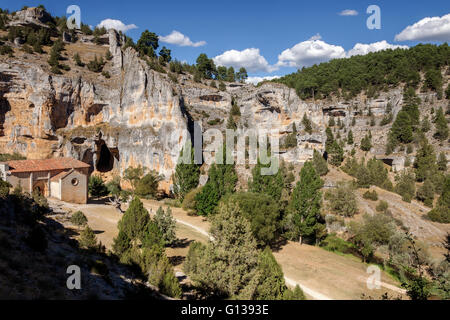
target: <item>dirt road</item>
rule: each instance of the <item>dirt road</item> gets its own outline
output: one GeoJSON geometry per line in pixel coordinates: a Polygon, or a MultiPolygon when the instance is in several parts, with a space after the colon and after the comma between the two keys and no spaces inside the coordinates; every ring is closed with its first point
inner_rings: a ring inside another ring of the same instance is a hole
{"type": "MultiPolygon", "coordinates": [[[[345,299],[360,299],[362,293],[377,298],[386,291],[396,296],[403,292],[391,278],[381,272],[381,289],[371,290],[367,288],[366,281],[369,275],[366,271],[368,266],[362,263],[358,259],[335,254],[316,247],[290,242],[273,254],[284,271],[286,283],[290,286],[300,285],[308,298],[320,300],[345,299]]],[[[110,250],[114,238],[117,234],[117,224],[123,215],[110,206],[99,204],[76,205],[57,201],[51,201],[52,206],[65,210],[75,211],[80,210],[87,216],[89,225],[95,232],[99,240],[110,250]]],[[[179,208],[172,208],[173,215],[177,222],[177,238],[184,240],[187,245],[179,248],[167,248],[167,254],[174,262],[176,272],[181,272],[183,262],[188,250],[188,246],[191,241],[199,241],[206,242],[209,238],[209,223],[203,217],[187,215],[185,211],[179,208]]],[[[161,201],[143,200],[145,206],[151,214],[155,214],[157,209],[161,206],[166,207],[161,201]]]]}

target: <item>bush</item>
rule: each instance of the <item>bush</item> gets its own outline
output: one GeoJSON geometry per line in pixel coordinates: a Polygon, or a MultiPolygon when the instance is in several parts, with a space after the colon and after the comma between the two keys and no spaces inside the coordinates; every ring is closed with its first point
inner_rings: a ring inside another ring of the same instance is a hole
{"type": "Polygon", "coordinates": [[[402,200],[406,202],[411,202],[411,201],[414,196],[416,191],[415,184],[415,177],[413,173],[409,171],[405,171],[396,177],[397,183],[395,187],[395,192],[402,196],[402,200]]]}
{"type": "Polygon", "coordinates": [[[376,191],[375,190],[371,191],[370,190],[366,191],[363,195],[363,198],[368,200],[377,201],[378,199],[378,195],[376,191]]]}
{"type": "Polygon", "coordinates": [[[192,190],[186,194],[182,204],[182,208],[189,213],[194,213],[196,209],[196,198],[197,194],[201,192],[202,188],[200,187],[199,187],[192,190]]]}
{"type": "Polygon", "coordinates": [[[387,202],[383,200],[380,200],[377,206],[376,205],[376,210],[377,212],[381,212],[385,213],[388,209],[389,206],[387,202]]]}
{"type": "Polygon", "coordinates": [[[91,249],[95,249],[97,246],[97,239],[94,232],[93,231],[89,226],[86,226],[82,232],[81,232],[79,240],[79,244],[81,248],[91,249]]]}
{"type": "Polygon", "coordinates": [[[434,186],[430,179],[426,179],[424,183],[417,191],[417,196],[416,194],[417,199],[423,202],[426,206],[431,207],[433,206],[434,195],[435,193],[434,186]]]}
{"type": "Polygon", "coordinates": [[[107,79],[111,78],[111,76],[109,72],[108,71],[104,71],[103,70],[102,75],[107,79]]]}
{"type": "Polygon", "coordinates": [[[5,181],[3,181],[0,177],[0,198],[5,198],[9,195],[9,191],[12,186],[11,185],[11,184],[5,181]]]}
{"type": "Polygon", "coordinates": [[[271,244],[277,237],[280,214],[280,209],[277,203],[268,195],[261,193],[243,192],[239,192],[224,198],[223,202],[230,204],[237,204],[239,208],[239,213],[249,221],[251,225],[251,229],[252,233],[259,245],[263,245],[263,246],[271,244]]]}
{"type": "Polygon", "coordinates": [[[448,208],[440,207],[439,206],[428,212],[427,216],[431,221],[441,223],[450,223],[450,211],[448,208]]]}
{"type": "Polygon", "coordinates": [[[358,209],[356,198],[354,191],[354,189],[350,184],[342,182],[338,184],[338,187],[333,190],[326,191],[325,197],[328,201],[328,206],[332,212],[347,217],[352,217],[357,213],[358,209]]]}
{"type": "Polygon", "coordinates": [[[320,242],[320,247],[324,248],[326,250],[334,252],[338,252],[346,254],[349,254],[354,253],[355,249],[355,245],[338,237],[334,234],[328,234],[327,237],[320,242]]]}
{"type": "Polygon", "coordinates": [[[12,55],[14,51],[13,50],[10,46],[5,45],[1,45],[0,48],[0,55],[12,55]]]}
{"type": "Polygon", "coordinates": [[[90,197],[96,197],[94,198],[102,197],[108,195],[108,190],[105,184],[100,176],[96,175],[92,175],[89,179],[88,188],[90,197]]]}
{"type": "Polygon", "coordinates": [[[86,225],[88,221],[86,217],[83,212],[79,211],[77,211],[72,215],[70,219],[71,223],[72,223],[78,226],[82,226],[86,225]]]}
{"type": "Polygon", "coordinates": [[[109,274],[109,270],[107,266],[103,261],[99,260],[95,260],[92,264],[90,270],[91,268],[91,273],[97,274],[102,276],[104,277],[108,275],[109,274]]]}
{"type": "Polygon", "coordinates": [[[147,174],[143,177],[137,182],[136,189],[135,191],[136,195],[140,196],[144,198],[155,198],[158,191],[158,187],[159,183],[162,179],[162,177],[158,175],[155,171],[151,171],[151,172],[147,174]]]}

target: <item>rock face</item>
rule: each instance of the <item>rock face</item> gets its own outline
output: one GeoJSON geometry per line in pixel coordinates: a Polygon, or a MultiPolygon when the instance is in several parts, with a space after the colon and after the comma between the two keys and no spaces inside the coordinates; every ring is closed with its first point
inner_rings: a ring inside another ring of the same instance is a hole
{"type": "MultiPolygon", "coordinates": [[[[45,158],[63,156],[70,156],[91,164],[94,171],[105,172],[115,170],[121,174],[127,167],[141,165],[156,171],[164,176],[163,188],[168,191],[180,151],[183,131],[192,130],[192,121],[200,121],[203,129],[214,128],[224,131],[233,100],[239,108],[241,115],[237,121],[239,129],[266,129],[283,142],[288,133],[292,132],[294,124],[297,130],[297,147],[288,149],[280,148],[280,157],[287,162],[301,163],[312,158],[314,149],[324,151],[326,125],[331,116],[342,122],[344,128],[352,129],[357,145],[368,130],[372,131],[375,154],[383,152],[389,126],[371,128],[367,122],[369,111],[378,121],[390,111],[394,116],[400,110],[402,103],[402,93],[400,89],[382,93],[377,99],[368,99],[361,95],[350,101],[328,101],[308,102],[300,100],[294,90],[275,83],[266,83],[258,87],[248,84],[228,84],[225,91],[191,81],[187,76],[180,75],[177,84],[170,80],[168,75],[151,70],[133,48],[123,49],[124,38],[111,29],[106,37],[112,57],[111,79],[107,82],[90,80],[82,72],[71,76],[55,76],[48,73],[43,66],[28,59],[0,59],[0,148],[1,152],[18,152],[30,158],[45,158]],[[305,132],[302,123],[304,114],[311,120],[313,129],[311,135],[305,132]],[[351,128],[353,117],[357,121],[351,128]]],[[[25,9],[16,19],[22,23],[44,23],[46,16],[25,9]]],[[[435,101],[430,95],[430,103],[435,101]]]]}
{"type": "Polygon", "coordinates": [[[48,25],[46,23],[52,20],[52,17],[44,9],[36,7],[31,7],[33,8],[29,8],[19,11],[17,11],[12,20],[8,25],[11,26],[24,26],[40,28],[48,28],[48,25]]]}

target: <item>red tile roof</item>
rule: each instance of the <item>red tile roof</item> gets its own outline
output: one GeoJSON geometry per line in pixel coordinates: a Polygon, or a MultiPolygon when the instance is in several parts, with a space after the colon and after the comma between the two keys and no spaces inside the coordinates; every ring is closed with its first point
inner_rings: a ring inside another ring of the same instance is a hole
{"type": "Polygon", "coordinates": [[[51,181],[56,181],[58,182],[59,180],[64,178],[72,172],[74,170],[70,170],[68,171],[63,171],[56,175],[51,178],[51,181]]]}
{"type": "Polygon", "coordinates": [[[90,165],[72,158],[52,158],[54,159],[34,160],[14,160],[5,162],[9,165],[9,169],[12,173],[23,172],[37,172],[59,170],[88,168],[90,167],[90,165]]]}

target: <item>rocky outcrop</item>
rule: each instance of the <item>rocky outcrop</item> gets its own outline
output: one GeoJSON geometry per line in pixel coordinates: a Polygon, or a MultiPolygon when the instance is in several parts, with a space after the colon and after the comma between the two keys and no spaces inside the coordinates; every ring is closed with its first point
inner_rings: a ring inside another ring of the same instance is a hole
{"type": "MultiPolygon", "coordinates": [[[[302,101],[293,90],[281,84],[267,83],[257,87],[250,84],[228,84],[225,92],[207,85],[193,82],[185,75],[180,75],[176,84],[165,74],[153,71],[134,49],[123,47],[125,38],[112,29],[106,36],[112,56],[111,79],[107,81],[96,81],[96,76],[87,77],[84,73],[70,73],[74,76],[56,76],[51,74],[41,65],[25,59],[4,58],[0,63],[0,149],[4,152],[19,152],[30,158],[44,158],[62,156],[71,156],[91,164],[93,169],[102,172],[116,171],[121,174],[127,167],[141,165],[156,171],[164,176],[163,188],[168,191],[180,151],[183,131],[192,130],[192,121],[199,121],[204,130],[213,127],[224,131],[233,100],[239,108],[241,114],[237,122],[239,129],[263,129],[282,141],[296,126],[297,132],[297,146],[289,149],[280,148],[279,155],[285,162],[302,163],[312,158],[314,150],[324,151],[326,138],[325,129],[331,116],[342,123],[341,135],[351,128],[357,145],[369,129],[372,133],[375,154],[383,154],[389,125],[372,127],[368,124],[369,114],[373,115],[378,122],[388,113],[396,114],[402,106],[402,92],[400,88],[381,93],[377,98],[368,99],[362,94],[349,101],[338,99],[330,101],[302,101]],[[313,132],[309,134],[305,132],[302,122],[304,116],[311,120],[313,132]]],[[[25,11],[18,17],[19,21],[46,21],[34,11],[32,20],[25,11]]],[[[426,96],[432,103],[433,98],[426,96]]]]}
{"type": "Polygon", "coordinates": [[[18,11],[13,15],[13,19],[8,24],[8,26],[17,26],[39,28],[49,28],[47,23],[53,20],[50,14],[45,11],[46,10],[41,8],[35,7],[27,8],[23,10],[18,11]]]}

